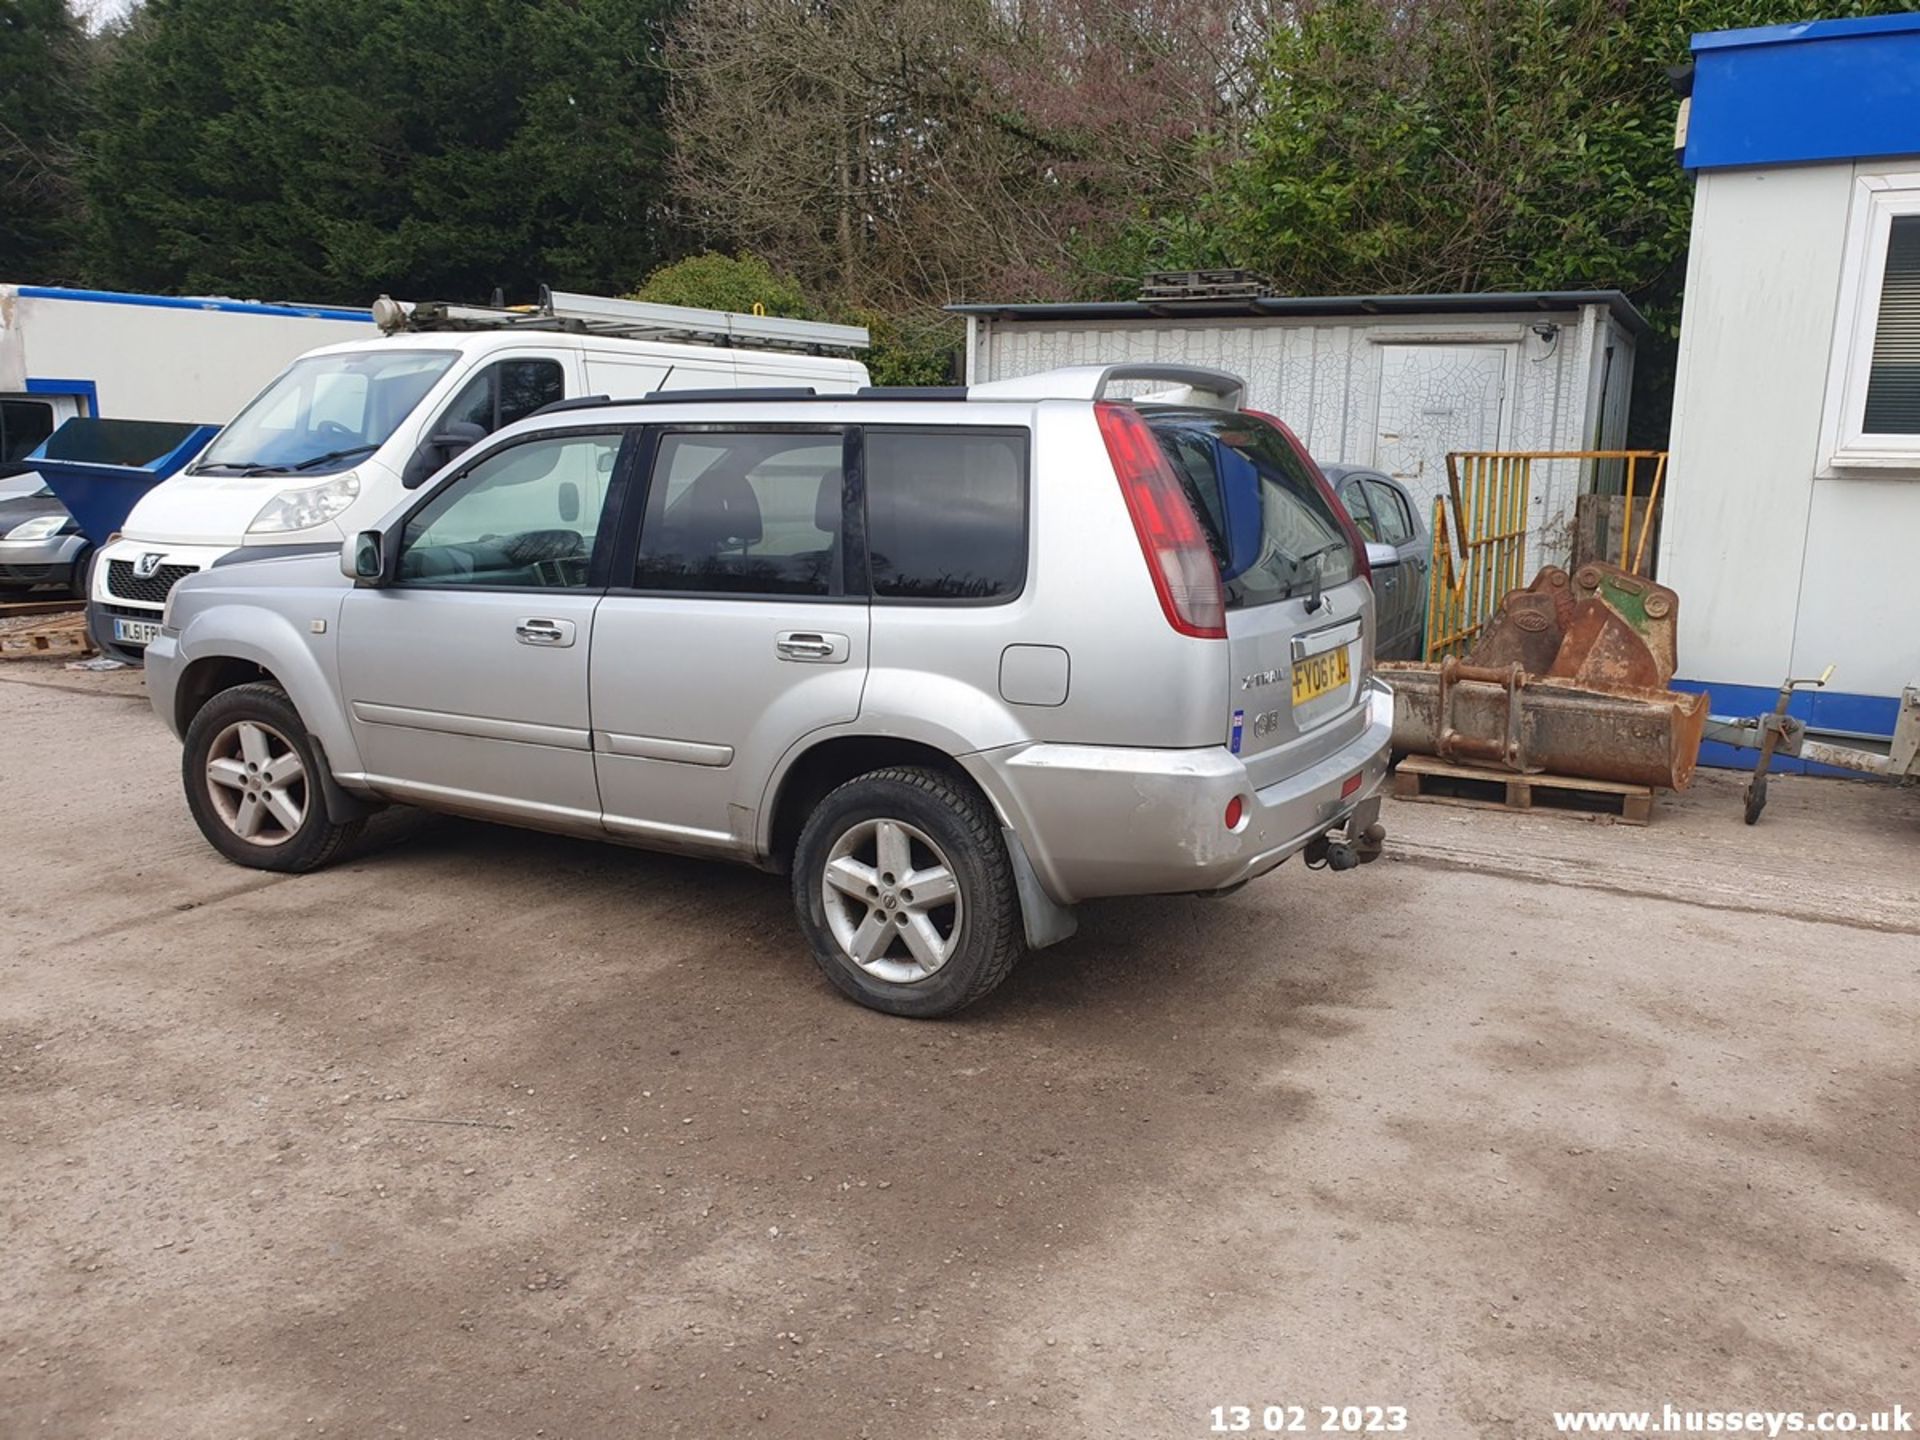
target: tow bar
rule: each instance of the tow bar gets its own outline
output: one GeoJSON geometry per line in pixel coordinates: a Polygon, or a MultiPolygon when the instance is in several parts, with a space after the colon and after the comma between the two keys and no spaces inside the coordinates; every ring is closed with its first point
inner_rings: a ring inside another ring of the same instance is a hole
{"type": "Polygon", "coordinates": [[[1805,722],[1786,713],[1796,690],[1824,688],[1836,668],[1830,664],[1818,678],[1789,678],[1781,685],[1773,711],[1756,717],[1740,718],[1712,716],[1705,726],[1705,738],[1734,747],[1759,750],[1753,776],[1744,793],[1744,820],[1749,826],[1756,823],[1767,804],[1769,769],[1776,754],[1898,782],[1920,778],[1920,684],[1909,685],[1904,690],[1892,740],[1886,752],[1860,746],[1840,745],[1809,739],[1805,722]]]}
{"type": "Polygon", "coordinates": [[[1358,805],[1339,834],[1329,831],[1310,841],[1302,853],[1307,867],[1315,869],[1325,867],[1337,872],[1348,871],[1378,859],[1383,852],[1387,831],[1377,818],[1381,806],[1377,796],[1358,805]]]}

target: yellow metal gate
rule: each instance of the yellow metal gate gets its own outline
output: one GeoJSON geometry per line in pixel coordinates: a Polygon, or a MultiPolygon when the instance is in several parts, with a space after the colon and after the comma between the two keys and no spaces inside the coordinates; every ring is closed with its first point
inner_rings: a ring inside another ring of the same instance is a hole
{"type": "Polygon", "coordinates": [[[1534,461],[1617,462],[1625,501],[1622,564],[1635,573],[1643,573],[1654,512],[1665,477],[1666,451],[1619,451],[1559,452],[1457,452],[1447,455],[1448,494],[1433,501],[1431,557],[1424,651],[1428,662],[1467,651],[1506,593],[1528,583],[1527,531],[1534,461]],[[1651,473],[1639,497],[1638,527],[1636,531],[1636,491],[1643,479],[1642,464],[1651,473]]]}

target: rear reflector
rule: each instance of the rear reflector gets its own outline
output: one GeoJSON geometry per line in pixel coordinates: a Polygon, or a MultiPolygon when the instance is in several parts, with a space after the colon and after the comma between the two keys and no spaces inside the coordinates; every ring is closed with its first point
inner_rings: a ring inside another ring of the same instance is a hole
{"type": "Polygon", "coordinates": [[[1244,814],[1244,803],[1242,797],[1235,795],[1228,803],[1225,809],[1224,819],[1225,827],[1230,831],[1238,828],[1244,814]]]}
{"type": "Polygon", "coordinates": [[[1181,485],[1150,426],[1132,406],[1102,401],[1093,407],[1166,619],[1177,632],[1200,638],[1226,638],[1223,591],[1215,559],[1181,485]]]}
{"type": "Polygon", "coordinates": [[[1363,773],[1357,772],[1344,782],[1341,791],[1341,798],[1345,800],[1359,789],[1363,780],[1363,773]]]}
{"type": "Polygon", "coordinates": [[[1321,496],[1336,518],[1354,557],[1354,578],[1371,583],[1371,573],[1364,540],[1344,504],[1337,496],[1318,465],[1289,426],[1275,416],[1264,412],[1250,410],[1243,412],[1267,423],[1277,429],[1306,468],[1321,496]]]}

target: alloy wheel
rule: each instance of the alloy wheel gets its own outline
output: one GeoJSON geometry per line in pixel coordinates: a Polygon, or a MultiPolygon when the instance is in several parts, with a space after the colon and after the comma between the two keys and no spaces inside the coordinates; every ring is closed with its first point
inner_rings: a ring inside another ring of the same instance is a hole
{"type": "Polygon", "coordinates": [[[234,834],[254,845],[280,846],[299,832],[306,815],[311,793],[303,759],[283,733],[260,721],[246,720],[231,723],[217,734],[209,748],[206,766],[207,789],[215,812],[234,834]]]}
{"type": "Polygon", "coordinates": [[[894,984],[913,984],[934,975],[956,951],[961,938],[963,907],[956,875],[944,852],[924,831],[897,819],[879,818],[856,822],[838,837],[828,857],[822,875],[822,896],[829,931],[846,957],[874,977],[894,984]]]}

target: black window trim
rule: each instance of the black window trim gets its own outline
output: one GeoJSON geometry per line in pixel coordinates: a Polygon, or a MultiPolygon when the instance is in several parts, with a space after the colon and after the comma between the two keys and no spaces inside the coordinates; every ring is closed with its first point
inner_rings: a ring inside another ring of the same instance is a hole
{"type": "MultiPolygon", "coordinates": [[[[996,436],[1019,441],[1021,528],[1019,551],[1020,565],[1016,583],[1004,593],[983,597],[908,597],[879,595],[872,590],[870,551],[863,545],[863,561],[867,570],[868,596],[872,605],[907,608],[987,608],[1015,603],[1025,594],[1032,568],[1032,428],[1016,425],[921,424],[893,422],[861,426],[862,431],[883,434],[951,434],[996,436]]],[[[869,539],[865,532],[865,478],[863,466],[861,499],[862,507],[863,542],[869,539]]]]}
{"type": "Polygon", "coordinates": [[[586,595],[606,593],[610,559],[616,549],[635,457],[642,446],[636,442],[643,427],[631,425],[551,427],[519,434],[476,455],[438,485],[426,490],[387,530],[394,537],[391,548],[392,573],[382,578],[382,587],[412,592],[497,593],[528,595],[586,595]],[[406,530],[418,513],[443,494],[462,483],[476,468],[497,456],[524,445],[552,439],[573,440],[614,435],[621,438],[589,561],[587,580],[582,587],[537,587],[518,585],[436,584],[400,578],[399,569],[406,530]]]}
{"type": "Polygon", "coordinates": [[[739,603],[825,605],[864,605],[870,600],[866,592],[867,564],[864,542],[864,494],[857,484],[861,457],[860,426],[846,422],[685,421],[633,427],[647,432],[639,450],[644,453],[644,464],[634,466],[630,500],[624,507],[618,545],[612,554],[608,575],[626,577],[628,584],[608,583],[607,596],[680,600],[715,600],[739,603]],[[637,567],[641,534],[649,507],[655,467],[662,441],[676,434],[839,434],[842,438],[842,593],[824,595],[702,590],[635,586],[631,581],[637,567]],[[855,525],[856,495],[861,513],[855,525]]]}

